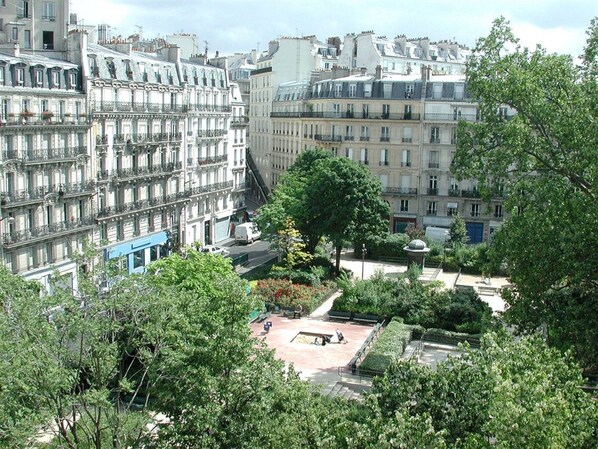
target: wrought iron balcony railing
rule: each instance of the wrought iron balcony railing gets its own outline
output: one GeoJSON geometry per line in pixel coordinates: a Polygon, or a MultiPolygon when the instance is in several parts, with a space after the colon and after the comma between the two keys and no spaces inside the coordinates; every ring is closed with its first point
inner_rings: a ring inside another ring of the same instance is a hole
{"type": "Polygon", "coordinates": [[[81,232],[82,228],[94,226],[95,220],[93,216],[78,218],[73,218],[70,220],[18,231],[16,231],[2,234],[2,241],[4,245],[9,246],[29,241],[49,238],[53,239],[58,237],[62,234],[68,234],[76,232],[81,232]]]}

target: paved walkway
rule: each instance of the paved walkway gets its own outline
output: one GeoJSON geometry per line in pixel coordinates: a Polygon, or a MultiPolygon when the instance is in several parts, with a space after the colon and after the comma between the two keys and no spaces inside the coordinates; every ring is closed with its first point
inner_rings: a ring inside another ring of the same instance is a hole
{"type": "MultiPolygon", "coordinates": [[[[337,292],[309,316],[298,319],[288,318],[278,314],[272,314],[268,321],[272,321],[272,326],[268,332],[264,332],[264,323],[254,323],[250,324],[253,335],[264,340],[270,349],[274,349],[278,357],[288,363],[292,363],[302,379],[321,385],[324,393],[333,390],[339,381],[359,383],[360,378],[344,375],[341,380],[337,367],[346,366],[371,332],[373,325],[330,321],[327,314],[339,292],[337,292]],[[347,344],[328,344],[324,346],[312,344],[317,335],[334,335],[336,330],[341,331],[347,340],[347,344]]],[[[341,266],[352,270],[356,278],[361,278],[362,267],[366,279],[372,276],[375,272],[380,270],[389,275],[403,273],[408,268],[404,265],[367,261],[356,260],[350,255],[342,254],[341,266]]],[[[425,347],[420,356],[420,363],[433,367],[449,355],[459,353],[450,347],[426,343],[425,347]]],[[[442,280],[449,288],[453,288],[456,282],[460,285],[470,286],[477,289],[481,286],[487,286],[479,276],[461,275],[457,281],[457,273],[440,273],[438,280],[442,280]]],[[[496,312],[504,309],[504,304],[499,295],[481,295],[482,299],[489,303],[496,312]]],[[[492,278],[491,286],[499,287],[509,285],[505,278],[492,278]]]]}

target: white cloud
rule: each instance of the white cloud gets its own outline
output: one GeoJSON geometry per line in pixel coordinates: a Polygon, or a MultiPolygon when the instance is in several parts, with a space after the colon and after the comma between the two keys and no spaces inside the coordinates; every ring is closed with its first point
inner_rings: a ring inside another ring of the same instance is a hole
{"type": "Polygon", "coordinates": [[[586,35],[583,29],[559,27],[549,28],[542,28],[530,23],[511,23],[515,35],[519,38],[522,45],[534,49],[538,43],[550,53],[570,54],[574,59],[580,55],[585,45],[586,35]]]}
{"type": "Polygon", "coordinates": [[[79,21],[86,25],[108,24],[117,29],[122,25],[126,23],[131,11],[131,7],[119,3],[113,0],[71,0],[71,12],[77,13],[79,21]]]}

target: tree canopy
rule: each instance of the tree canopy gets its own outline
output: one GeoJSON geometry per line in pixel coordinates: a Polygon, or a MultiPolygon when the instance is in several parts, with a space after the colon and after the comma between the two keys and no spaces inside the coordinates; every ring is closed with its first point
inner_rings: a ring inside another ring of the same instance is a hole
{"type": "Polygon", "coordinates": [[[384,234],[388,228],[389,205],[382,200],[380,184],[367,169],[348,159],[332,157],[330,153],[324,150],[308,150],[301,154],[295,163],[281,179],[267,204],[260,209],[259,227],[267,234],[274,235],[283,228],[288,219],[292,220],[306,243],[306,250],[313,254],[317,245],[323,237],[329,237],[337,251],[336,267],[338,272],[340,264],[340,250],[344,244],[357,238],[364,240],[371,236],[384,234]]]}
{"type": "Polygon", "coordinates": [[[596,184],[598,175],[598,133],[596,129],[598,106],[598,30],[596,20],[591,22],[586,49],[578,66],[569,55],[548,54],[541,46],[531,50],[521,46],[504,19],[498,19],[488,36],[478,41],[467,67],[467,88],[478,102],[483,121],[476,123],[461,123],[458,132],[457,150],[452,169],[461,178],[477,178],[483,196],[489,198],[507,193],[506,208],[509,214],[494,239],[494,247],[506,261],[514,288],[507,295],[507,319],[529,332],[547,325],[549,341],[564,348],[573,348],[586,366],[598,366],[598,333],[587,330],[598,328],[598,301],[598,225],[598,216],[596,184]]]}

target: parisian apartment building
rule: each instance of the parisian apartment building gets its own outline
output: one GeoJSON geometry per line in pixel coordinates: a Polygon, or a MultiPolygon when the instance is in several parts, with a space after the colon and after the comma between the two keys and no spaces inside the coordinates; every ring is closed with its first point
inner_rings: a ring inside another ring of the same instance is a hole
{"type": "MultiPolygon", "coordinates": [[[[377,36],[372,32],[346,35],[339,57],[339,66],[326,70],[313,70],[310,76],[278,82],[276,91],[267,107],[270,112],[270,121],[264,118],[260,128],[270,130],[269,137],[250,142],[252,155],[260,154],[266,163],[260,165],[262,177],[274,188],[280,176],[290,167],[301,152],[311,148],[329,149],[336,156],[349,158],[367,167],[380,181],[384,198],[392,208],[389,229],[393,232],[403,232],[408,225],[448,228],[457,213],[465,219],[470,243],[486,241],[502,222],[504,193],[498,185],[489,204],[482,201],[475,182],[466,180],[459,182],[451,175],[450,166],[456,147],[456,129],[460,120],[476,121],[481,119],[475,102],[467,93],[464,71],[469,49],[451,41],[430,42],[428,38],[407,39],[404,35],[391,39],[377,36]]],[[[264,74],[259,69],[252,76],[252,88],[260,84],[264,74]]],[[[276,64],[272,63],[267,69],[276,72],[276,64]]],[[[508,115],[514,111],[500,111],[508,115]]]]}
{"type": "Polygon", "coordinates": [[[232,236],[235,224],[245,220],[245,181],[247,114],[239,87],[229,80],[225,58],[208,59],[204,54],[185,59],[176,45],[165,45],[156,53],[140,52],[128,41],[95,42],[87,30],[68,25],[68,1],[55,1],[51,21],[43,11],[47,2],[28,1],[0,5],[0,16],[5,24],[0,46],[0,167],[0,260],[14,273],[39,281],[48,288],[53,275],[61,274],[69,285],[76,289],[78,267],[73,259],[88,241],[98,249],[104,262],[114,259],[128,272],[142,272],[147,264],[170,253],[179,246],[198,242],[204,245],[218,243],[232,236]],[[52,52],[43,40],[46,21],[53,31],[57,21],[62,22],[55,33],[52,52]],[[42,40],[32,38],[30,49],[24,37],[42,35],[42,40]],[[18,22],[18,38],[10,28],[18,22]]]}

